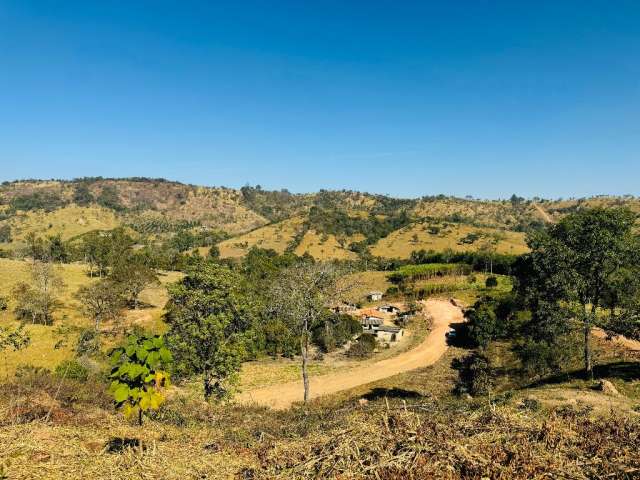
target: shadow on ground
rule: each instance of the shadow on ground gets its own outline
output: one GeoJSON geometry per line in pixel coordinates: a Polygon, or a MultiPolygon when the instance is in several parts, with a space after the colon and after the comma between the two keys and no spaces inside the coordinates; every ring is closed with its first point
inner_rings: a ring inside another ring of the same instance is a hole
{"type": "Polygon", "coordinates": [[[399,388],[385,388],[377,387],[368,392],[361,397],[370,401],[379,399],[384,398],[409,399],[414,399],[421,398],[424,396],[418,392],[412,390],[408,390],[399,388]]]}
{"type": "MultiPolygon", "coordinates": [[[[640,363],[624,361],[620,361],[601,365],[595,365],[593,369],[593,375],[594,379],[603,378],[613,378],[628,381],[640,380],[640,363]]],[[[591,380],[585,376],[585,372],[581,369],[549,376],[535,381],[525,386],[525,388],[533,388],[545,385],[551,385],[558,384],[574,380],[591,380]]]]}

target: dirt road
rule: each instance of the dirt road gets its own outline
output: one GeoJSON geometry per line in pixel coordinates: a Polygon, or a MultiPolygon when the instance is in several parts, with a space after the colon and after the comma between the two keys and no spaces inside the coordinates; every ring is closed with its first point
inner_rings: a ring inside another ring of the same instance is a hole
{"type": "Polygon", "coordinates": [[[535,203],[533,203],[533,207],[536,209],[543,219],[545,221],[548,223],[554,223],[552,218],[539,204],[535,203]]]}
{"type": "MultiPolygon", "coordinates": [[[[315,398],[369,383],[404,372],[431,365],[437,361],[444,353],[447,348],[445,334],[451,323],[458,323],[463,321],[462,311],[446,300],[427,300],[425,304],[426,311],[433,317],[433,323],[431,331],[425,340],[415,348],[391,358],[368,364],[348,371],[324,375],[310,378],[310,397],[315,398]]],[[[293,382],[269,386],[241,393],[238,399],[241,403],[252,403],[268,406],[277,409],[285,409],[295,402],[301,402],[303,398],[303,391],[302,380],[293,382]]]]}

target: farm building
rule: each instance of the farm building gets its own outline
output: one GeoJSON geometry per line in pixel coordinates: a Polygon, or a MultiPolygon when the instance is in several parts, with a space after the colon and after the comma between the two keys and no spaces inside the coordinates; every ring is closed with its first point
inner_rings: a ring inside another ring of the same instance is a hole
{"type": "Polygon", "coordinates": [[[382,325],[377,328],[374,334],[376,337],[382,341],[389,342],[394,342],[399,340],[403,335],[403,329],[395,326],[382,325]]]}
{"type": "Polygon", "coordinates": [[[371,301],[377,301],[382,300],[383,294],[382,292],[374,291],[367,293],[367,299],[371,301]]]}
{"type": "Polygon", "coordinates": [[[388,313],[397,314],[400,312],[400,308],[397,307],[393,305],[382,305],[377,308],[378,311],[388,313]]]}
{"type": "Polygon", "coordinates": [[[357,310],[357,306],[353,304],[347,302],[343,302],[343,303],[333,308],[336,313],[345,313],[352,312],[356,310],[357,310]]]}
{"type": "Polygon", "coordinates": [[[364,332],[374,332],[378,330],[383,324],[383,318],[367,315],[362,317],[361,322],[362,327],[364,332]]]}

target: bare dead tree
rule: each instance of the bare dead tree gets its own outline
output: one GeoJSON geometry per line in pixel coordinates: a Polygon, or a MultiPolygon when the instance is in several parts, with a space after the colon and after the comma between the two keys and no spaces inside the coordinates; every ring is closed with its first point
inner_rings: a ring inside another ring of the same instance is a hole
{"type": "Polygon", "coordinates": [[[326,319],[330,307],[335,306],[345,299],[345,295],[355,287],[354,282],[344,280],[344,271],[332,263],[312,263],[304,262],[285,269],[276,280],[270,291],[270,309],[271,313],[286,322],[300,339],[303,384],[304,388],[304,403],[309,401],[309,384],[308,365],[311,330],[326,319]]]}

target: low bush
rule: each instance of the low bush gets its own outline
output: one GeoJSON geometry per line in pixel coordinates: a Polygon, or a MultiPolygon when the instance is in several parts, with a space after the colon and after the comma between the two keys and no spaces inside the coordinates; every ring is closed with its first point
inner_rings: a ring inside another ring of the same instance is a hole
{"type": "Polygon", "coordinates": [[[494,288],[498,286],[498,282],[497,277],[493,276],[490,276],[486,278],[485,285],[488,288],[494,288]]]}
{"type": "Polygon", "coordinates": [[[453,365],[458,371],[459,377],[455,389],[455,393],[459,394],[468,393],[472,395],[486,395],[492,390],[494,382],[494,374],[489,359],[485,356],[478,353],[474,353],[465,357],[461,360],[456,360],[453,365]]]}
{"type": "Polygon", "coordinates": [[[370,334],[365,333],[360,335],[350,347],[347,353],[348,356],[356,358],[365,358],[371,355],[374,351],[377,345],[376,338],[370,334]]]}
{"type": "Polygon", "coordinates": [[[65,360],[56,367],[55,371],[55,375],[60,378],[66,378],[84,382],[88,379],[89,373],[88,369],[82,364],[76,360],[65,360]]]}

